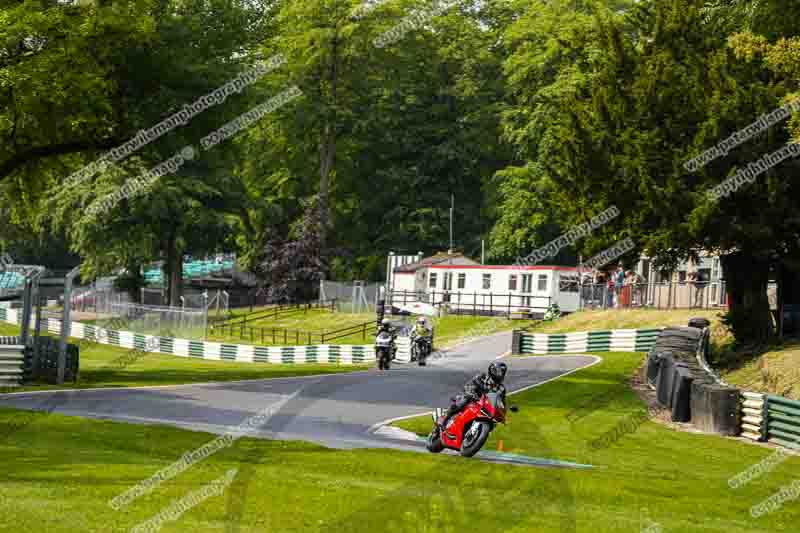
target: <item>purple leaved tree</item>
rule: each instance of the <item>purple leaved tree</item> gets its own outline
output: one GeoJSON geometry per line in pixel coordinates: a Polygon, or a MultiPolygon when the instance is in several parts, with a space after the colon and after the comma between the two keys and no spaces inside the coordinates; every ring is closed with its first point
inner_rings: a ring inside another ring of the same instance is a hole
{"type": "Polygon", "coordinates": [[[256,269],[256,273],[270,300],[278,302],[298,302],[309,301],[313,299],[320,282],[328,271],[322,240],[323,209],[317,196],[307,202],[303,218],[294,226],[288,239],[275,239],[267,241],[256,269]]]}

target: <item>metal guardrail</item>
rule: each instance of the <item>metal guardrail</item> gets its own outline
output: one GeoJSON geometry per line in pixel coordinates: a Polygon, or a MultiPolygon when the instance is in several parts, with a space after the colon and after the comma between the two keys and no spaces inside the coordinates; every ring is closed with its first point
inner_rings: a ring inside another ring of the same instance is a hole
{"type": "Polygon", "coordinates": [[[388,292],[385,304],[399,307],[416,302],[421,302],[436,306],[448,308],[448,314],[454,314],[478,316],[510,316],[518,314],[528,316],[534,314],[543,315],[552,302],[552,296],[538,296],[530,293],[524,294],[501,293],[454,290],[432,290],[426,291],[393,290],[388,292]]]}
{"type": "Polygon", "coordinates": [[[784,447],[796,449],[800,448],[800,402],[773,395],[766,395],[764,399],[764,414],[762,418],[766,422],[761,433],[768,442],[780,445],[784,447]]]}
{"type": "Polygon", "coordinates": [[[740,420],[741,436],[754,441],[767,442],[795,450],[800,450],[800,401],[792,400],[778,396],[751,392],[743,392],[740,408],[740,420]]]}
{"type": "Polygon", "coordinates": [[[534,354],[538,355],[568,353],[601,352],[615,351],[638,352],[647,352],[654,346],[661,328],[648,328],[632,330],[613,330],[555,334],[545,334],[529,333],[522,330],[514,330],[512,341],[512,352],[516,354],[534,354]]]}
{"type": "Polygon", "coordinates": [[[25,377],[26,369],[25,347],[19,344],[19,337],[5,337],[0,339],[0,386],[9,387],[13,387],[21,385],[25,377]]]}

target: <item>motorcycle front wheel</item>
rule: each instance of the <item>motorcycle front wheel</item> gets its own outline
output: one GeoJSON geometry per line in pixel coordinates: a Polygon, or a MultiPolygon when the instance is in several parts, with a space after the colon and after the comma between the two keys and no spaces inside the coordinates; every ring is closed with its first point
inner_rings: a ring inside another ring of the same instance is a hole
{"type": "Polygon", "coordinates": [[[473,422],[466,431],[465,431],[460,453],[464,457],[471,457],[478,453],[485,443],[488,438],[490,431],[490,425],[486,422],[473,422]]]}
{"type": "Polygon", "coordinates": [[[444,446],[439,435],[439,432],[434,428],[429,435],[426,442],[426,447],[429,452],[434,453],[438,453],[443,452],[444,446]]]}

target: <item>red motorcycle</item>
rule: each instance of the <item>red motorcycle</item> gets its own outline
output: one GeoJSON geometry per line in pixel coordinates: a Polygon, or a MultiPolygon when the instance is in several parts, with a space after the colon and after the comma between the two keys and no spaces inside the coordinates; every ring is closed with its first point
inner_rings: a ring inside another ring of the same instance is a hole
{"type": "MultiPolygon", "coordinates": [[[[427,439],[426,448],[433,453],[439,453],[447,448],[457,451],[464,457],[472,457],[482,448],[492,430],[500,423],[505,423],[506,416],[505,392],[491,392],[483,395],[480,400],[471,402],[464,410],[450,419],[444,428],[440,429],[447,411],[437,408],[432,415],[434,422],[434,427],[427,439]]],[[[519,411],[515,405],[507,409],[513,412],[519,411]]]]}

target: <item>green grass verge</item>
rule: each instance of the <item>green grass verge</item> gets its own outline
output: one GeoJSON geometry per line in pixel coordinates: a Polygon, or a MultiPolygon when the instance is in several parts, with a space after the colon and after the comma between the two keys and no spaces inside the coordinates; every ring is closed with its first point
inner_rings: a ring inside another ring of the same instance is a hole
{"type": "MultiPolygon", "coordinates": [[[[520,413],[512,414],[509,424],[492,433],[486,449],[496,449],[501,439],[505,451],[541,457],[556,449],[557,459],[595,465],[601,468],[575,480],[579,497],[599,531],[614,531],[613,521],[627,515],[632,521],[638,506],[647,507],[651,518],[662,526],[663,531],[793,531],[800,512],[796,503],[787,503],[781,512],[755,520],[748,515],[750,506],[760,502],[794,480],[800,470],[800,460],[792,459],[765,476],[736,491],[728,488],[727,480],[770,454],[770,450],[715,436],[678,432],[657,423],[629,424],[636,430],[625,434],[610,446],[593,449],[591,443],[645,414],[645,406],[625,381],[643,362],[643,354],[605,353],[603,363],[511,397],[508,403],[520,406],[520,413]],[[577,419],[570,423],[566,417],[577,412],[577,419]]],[[[398,427],[424,435],[431,429],[430,417],[420,417],[396,423],[398,427]]]]}
{"type": "MultiPolygon", "coordinates": [[[[121,369],[114,361],[134,351],[123,348],[86,342],[79,339],[70,339],[70,343],[81,344],[80,361],[80,379],[77,384],[69,383],[62,386],[38,385],[13,389],[17,391],[74,388],[91,388],[165,385],[287,377],[346,372],[365,370],[368,366],[311,364],[288,365],[252,363],[238,363],[219,361],[208,361],[151,353],[145,354],[134,362],[121,369]]],[[[19,335],[19,328],[8,324],[0,324],[0,335],[7,336],[19,335]]]]}
{"type": "Polygon", "coordinates": [[[800,342],[793,340],[771,349],[752,360],[748,361],[737,368],[729,370],[723,374],[724,379],[732,384],[750,391],[774,394],[793,399],[800,400],[800,342]]]}
{"type": "Polygon", "coordinates": [[[487,317],[459,316],[452,315],[429,319],[433,322],[435,329],[435,348],[439,349],[458,344],[466,340],[520,328],[532,326],[536,321],[518,320],[510,320],[500,317],[487,317]]]}
{"type": "Polygon", "coordinates": [[[568,333],[620,329],[636,329],[671,326],[686,326],[690,318],[701,317],[708,319],[711,323],[711,342],[715,350],[727,349],[733,341],[733,337],[721,321],[719,310],[686,309],[668,310],[644,309],[613,309],[609,310],[589,310],[576,312],[552,322],[538,322],[528,330],[537,333],[568,333]]]}
{"type": "MultiPolygon", "coordinates": [[[[796,479],[800,462],[791,458],[771,472],[734,491],[726,481],[770,454],[769,450],[714,436],[680,433],[649,422],[605,450],[593,452],[585,444],[644,408],[623,382],[642,361],[641,354],[610,354],[598,365],[513,397],[522,410],[492,436],[491,447],[502,438],[508,451],[595,464],[590,471],[492,465],[460,458],[389,451],[335,451],[297,442],[241,440],[163,484],[117,513],[106,502],[214,438],[205,434],[153,426],[138,426],[0,409],[0,427],[12,427],[22,419],[33,422],[11,432],[0,433],[0,464],[3,470],[0,497],[1,521],[15,531],[125,531],[152,517],[174,501],[222,476],[229,468],[239,468],[237,478],[223,496],[212,496],[162,528],[166,532],[258,531],[361,532],[432,532],[481,531],[606,533],[643,530],[651,520],[665,531],[738,533],[795,531],[800,515],[797,502],[787,502],[779,511],[755,520],[748,510],[796,479]],[[608,398],[601,408],[571,425],[564,421],[565,413],[599,395],[608,398]]],[[[427,431],[428,422],[409,421],[401,425],[427,431]]]]}

